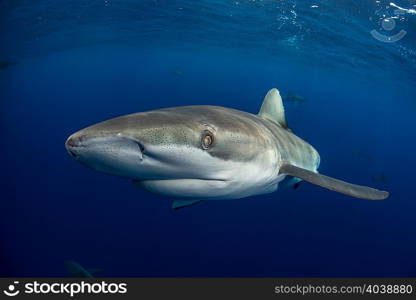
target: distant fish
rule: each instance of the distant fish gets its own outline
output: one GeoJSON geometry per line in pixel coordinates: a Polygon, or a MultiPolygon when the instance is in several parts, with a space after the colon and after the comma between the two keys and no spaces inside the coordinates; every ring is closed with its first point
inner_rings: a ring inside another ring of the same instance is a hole
{"type": "Polygon", "coordinates": [[[351,150],[353,155],[361,160],[371,161],[372,159],[371,155],[364,151],[358,148],[355,148],[351,150]]]}
{"type": "Polygon", "coordinates": [[[388,183],[389,179],[389,177],[384,174],[382,174],[378,175],[372,176],[372,181],[375,183],[388,183]]]}
{"type": "Polygon", "coordinates": [[[90,278],[94,277],[93,274],[98,272],[101,270],[95,269],[90,269],[88,270],[83,267],[78,263],[74,261],[68,261],[64,263],[66,264],[65,265],[69,274],[73,277],[84,278],[90,278]]]}
{"type": "Polygon", "coordinates": [[[19,62],[14,61],[0,60],[0,70],[3,70],[13,66],[17,64],[19,62]]]}
{"type": "Polygon", "coordinates": [[[183,70],[179,68],[177,68],[173,70],[172,73],[177,76],[182,76],[183,74],[183,70]]]}
{"type": "Polygon", "coordinates": [[[179,69],[176,69],[174,72],[175,75],[182,76],[183,75],[183,71],[179,69]]]}
{"type": "Polygon", "coordinates": [[[287,94],[282,96],[283,101],[288,102],[292,102],[297,103],[306,102],[306,98],[298,94],[292,92],[288,92],[287,94]]]}

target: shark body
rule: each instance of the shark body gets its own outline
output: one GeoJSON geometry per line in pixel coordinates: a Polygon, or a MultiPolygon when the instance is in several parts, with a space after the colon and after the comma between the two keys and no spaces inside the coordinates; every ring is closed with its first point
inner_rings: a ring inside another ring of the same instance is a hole
{"type": "Polygon", "coordinates": [[[93,274],[98,272],[101,270],[97,269],[87,269],[78,263],[74,261],[66,261],[65,264],[67,270],[71,277],[84,278],[92,278],[94,277],[93,274]]]}
{"type": "Polygon", "coordinates": [[[290,92],[283,96],[282,97],[283,101],[290,102],[299,103],[306,102],[306,98],[300,95],[293,92],[290,92]]]}
{"type": "Polygon", "coordinates": [[[318,174],[320,159],[318,152],[309,144],[294,134],[287,126],[282,99],[277,89],[272,89],[267,94],[261,107],[260,112],[256,115],[229,108],[214,106],[186,106],[169,108],[127,115],[105,121],[79,131],[69,137],[66,142],[67,151],[78,161],[95,170],[132,179],[136,184],[152,192],[174,198],[174,209],[194,204],[203,200],[237,199],[276,191],[281,181],[288,175],[352,196],[369,199],[385,199],[389,193],[351,184],[318,174]]]}

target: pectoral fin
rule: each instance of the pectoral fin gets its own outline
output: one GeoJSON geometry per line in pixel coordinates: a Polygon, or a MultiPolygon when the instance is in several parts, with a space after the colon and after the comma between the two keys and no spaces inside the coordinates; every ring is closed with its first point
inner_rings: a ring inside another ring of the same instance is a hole
{"type": "Polygon", "coordinates": [[[375,200],[381,200],[386,199],[389,195],[389,193],[385,191],[381,191],[376,189],[364,186],[355,185],[314,172],[301,168],[292,165],[287,163],[282,165],[279,172],[280,174],[284,174],[300,178],[306,181],[319,186],[341,193],[351,196],[364,199],[375,200]]]}
{"type": "Polygon", "coordinates": [[[193,200],[189,200],[185,199],[187,200],[174,200],[172,204],[172,209],[176,210],[175,211],[180,209],[194,205],[202,201],[203,200],[197,200],[191,199],[193,200]]]}

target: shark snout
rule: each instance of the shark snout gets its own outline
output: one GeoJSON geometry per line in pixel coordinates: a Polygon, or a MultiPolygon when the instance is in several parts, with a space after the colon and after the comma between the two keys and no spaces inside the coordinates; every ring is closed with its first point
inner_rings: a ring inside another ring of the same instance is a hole
{"type": "Polygon", "coordinates": [[[69,154],[80,163],[96,170],[111,174],[120,176],[136,178],[138,174],[142,172],[143,168],[143,155],[144,149],[141,143],[135,139],[118,133],[112,133],[86,134],[82,132],[77,132],[70,136],[65,142],[65,146],[69,154]]]}
{"type": "Polygon", "coordinates": [[[79,141],[76,139],[72,137],[69,137],[65,143],[65,147],[70,155],[75,158],[77,157],[76,152],[73,150],[76,148],[80,145],[79,141]]]}
{"type": "Polygon", "coordinates": [[[66,148],[68,148],[77,147],[78,145],[78,140],[73,138],[68,138],[66,142],[66,148]]]}
{"type": "Polygon", "coordinates": [[[65,143],[65,147],[70,155],[75,158],[77,158],[78,155],[77,155],[79,148],[83,146],[83,141],[87,140],[86,139],[86,136],[78,136],[74,134],[75,135],[72,135],[67,139],[65,143]]]}

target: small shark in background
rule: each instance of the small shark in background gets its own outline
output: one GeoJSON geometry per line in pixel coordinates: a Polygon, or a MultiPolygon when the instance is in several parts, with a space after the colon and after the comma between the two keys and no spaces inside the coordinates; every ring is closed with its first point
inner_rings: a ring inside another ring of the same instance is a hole
{"type": "Polygon", "coordinates": [[[351,152],[352,152],[353,156],[357,157],[359,160],[372,161],[372,158],[370,154],[364,151],[359,148],[353,148],[351,152]]]}
{"type": "Polygon", "coordinates": [[[174,198],[173,208],[177,209],[204,201],[235,199],[274,192],[285,177],[290,176],[344,194],[364,199],[379,200],[387,198],[390,193],[371,188],[352,184],[320,174],[317,170],[320,163],[320,157],[315,148],[297,136],[288,128],[281,96],[277,89],[271,89],[267,94],[257,115],[233,109],[216,106],[186,106],[169,108],[127,115],[105,121],[76,132],[69,137],[65,144],[67,151],[75,160],[97,171],[132,179],[135,184],[149,191],[174,198]]]}
{"type": "Polygon", "coordinates": [[[83,267],[78,263],[74,261],[66,261],[65,264],[67,270],[71,277],[84,278],[90,278],[94,277],[93,274],[101,271],[102,270],[94,269],[90,269],[88,270],[83,267]]]}
{"type": "Polygon", "coordinates": [[[0,70],[3,70],[13,66],[19,63],[15,61],[0,60],[0,70]]]}
{"type": "Polygon", "coordinates": [[[292,102],[296,104],[306,102],[306,98],[300,95],[293,92],[288,92],[286,95],[282,95],[282,98],[284,102],[292,102]]]}
{"type": "Polygon", "coordinates": [[[372,181],[375,183],[384,183],[384,184],[389,182],[389,177],[382,173],[381,174],[372,176],[372,181]]]}
{"type": "Polygon", "coordinates": [[[184,72],[183,71],[183,70],[179,68],[175,68],[172,72],[174,75],[178,76],[182,76],[184,72]]]}

